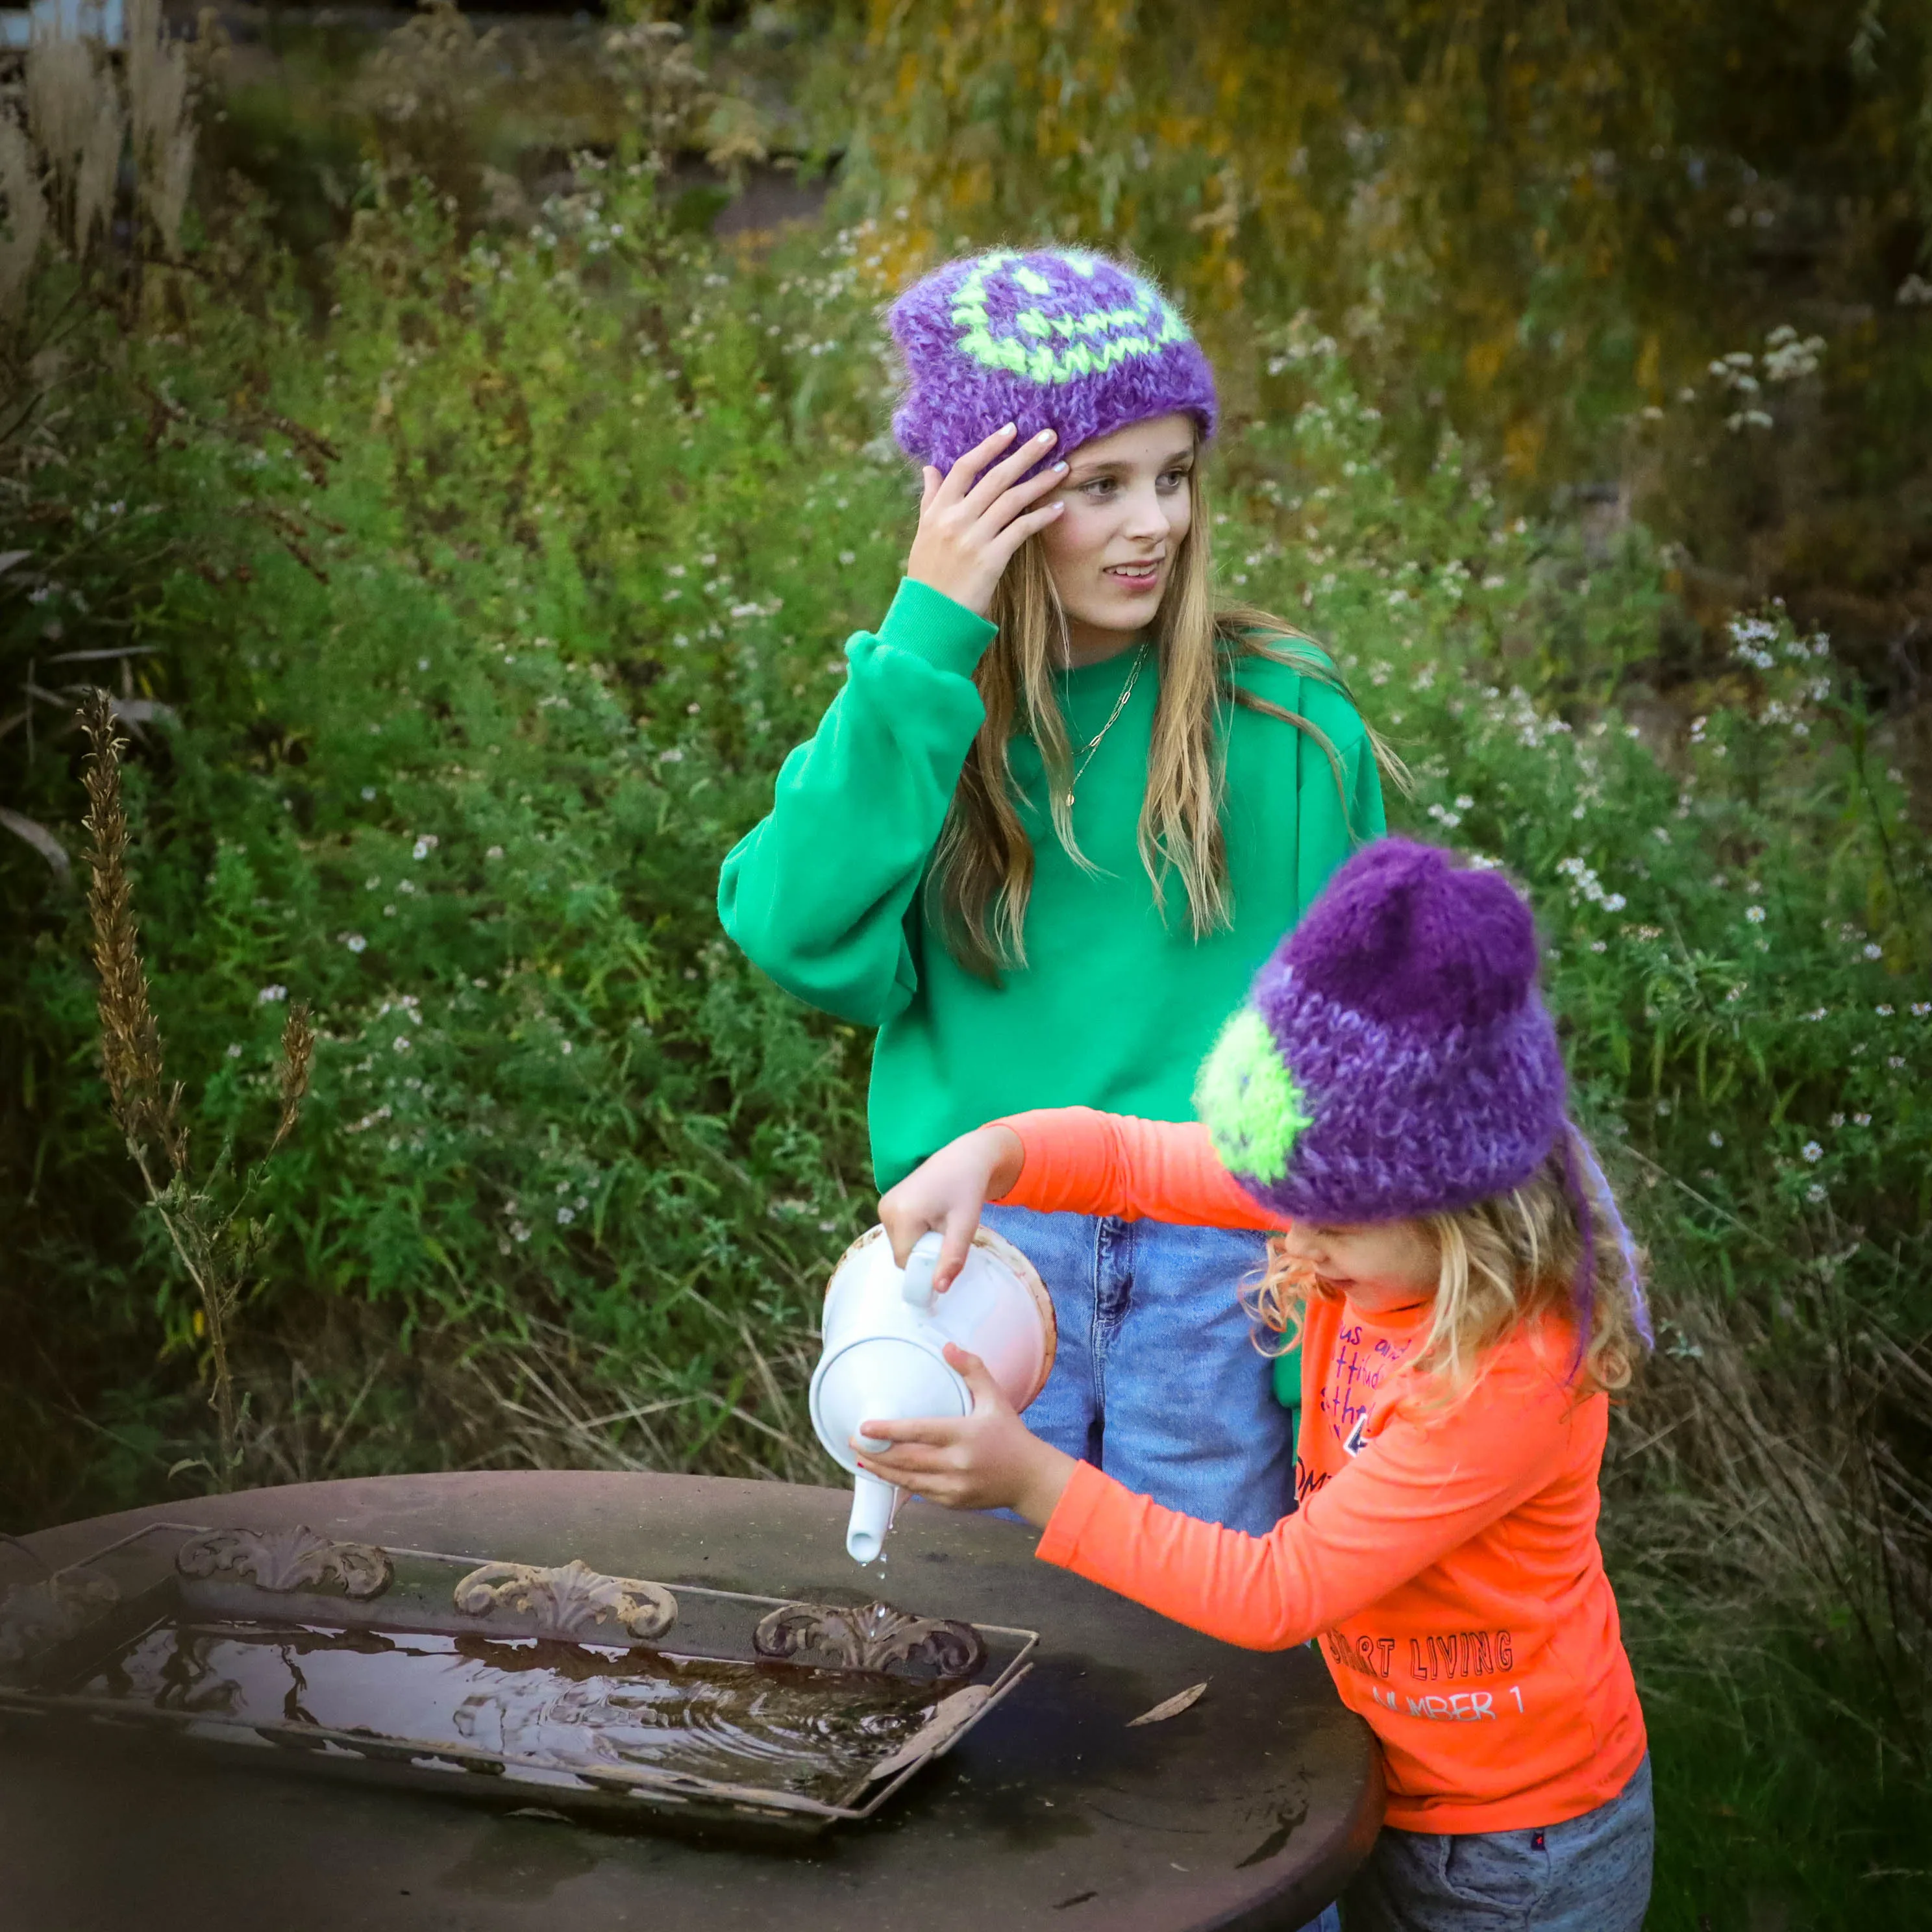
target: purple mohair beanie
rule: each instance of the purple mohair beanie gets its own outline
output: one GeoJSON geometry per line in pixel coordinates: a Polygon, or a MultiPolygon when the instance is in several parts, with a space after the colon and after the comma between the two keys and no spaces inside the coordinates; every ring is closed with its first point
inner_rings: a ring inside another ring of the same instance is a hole
{"type": "Polygon", "coordinates": [[[1000,250],[954,260],[926,276],[891,305],[887,319],[906,365],[907,388],[892,423],[895,436],[908,456],[946,472],[967,452],[1010,421],[1022,440],[1049,427],[1057,433],[1056,456],[1138,422],[1177,412],[1192,416],[1204,440],[1214,435],[1218,412],[1210,366],[1172,302],[1154,284],[1107,257],[1076,250],[1000,250]]]}
{"type": "Polygon", "coordinates": [[[1347,861],[1256,979],[1247,1006],[1231,1021],[1204,1069],[1196,1099],[1222,1159],[1250,1193],[1288,1217],[1350,1222],[1389,1220],[1460,1210],[1523,1183],[1538,1168],[1565,1128],[1565,1076],[1554,1025],[1538,991],[1538,947],[1530,908],[1499,874],[1459,866],[1443,850],[1391,837],[1369,845],[1347,861]]]}

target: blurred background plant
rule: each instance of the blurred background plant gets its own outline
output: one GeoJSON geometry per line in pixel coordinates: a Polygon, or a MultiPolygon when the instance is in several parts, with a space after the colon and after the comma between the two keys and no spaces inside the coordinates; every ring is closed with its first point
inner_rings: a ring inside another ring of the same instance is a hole
{"type": "Polygon", "coordinates": [[[911,525],[876,307],[906,275],[962,237],[1060,232],[1134,249],[1186,286],[1228,376],[1214,536],[1222,583],[1326,640],[1420,779],[1408,824],[1511,867],[1538,898],[1581,1096],[1654,1254],[1664,1346],[1618,1424],[1604,1527],[1657,1739],[1665,1822],[1659,1926],[1918,1923],[1928,1810],[1932,936],[1923,742],[1924,329],[1921,40],[1904,12],[1789,9],[1776,60],[1752,12],[1580,18],[1538,7],[1492,30],[1486,10],[1025,9],[909,1],[879,10],[475,23],[440,4],[371,46],[338,23],[232,11],[153,43],[175,133],[136,152],[134,56],[54,55],[78,110],[32,109],[38,47],[0,113],[0,182],[17,280],[0,482],[0,1162],[10,1235],[0,1301],[13,1371],[0,1421],[0,1527],[15,1529],[190,1490],[224,1468],[206,1301],[130,1167],[104,1076],[73,862],[87,808],[75,686],[110,690],[152,1007],[200,1144],[260,1144],[283,1117],[291,990],[313,1003],[316,1031],[304,1126],[255,1177],[229,1355],[238,1480],[539,1463],[827,1479],[803,1412],[818,1294],[838,1249],[870,1220],[863,1037],[785,1000],[722,940],[712,909],[717,863],[838,686],[842,639],[884,609],[911,525]],[[120,116],[110,219],[75,223],[101,103],[120,116]],[[1766,254],[1801,202],[1832,228],[1822,254],[1766,254]],[[147,190],[162,152],[197,158],[184,201],[147,190]]]}

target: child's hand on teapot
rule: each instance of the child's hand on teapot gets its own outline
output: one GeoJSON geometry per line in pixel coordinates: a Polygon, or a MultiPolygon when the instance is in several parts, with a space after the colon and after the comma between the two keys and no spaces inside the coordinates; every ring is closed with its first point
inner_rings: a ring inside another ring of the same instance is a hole
{"type": "Polygon", "coordinates": [[[1012,1129],[997,1124],[973,1131],[949,1143],[881,1198],[879,1210],[897,1264],[904,1268],[919,1238],[934,1229],[942,1235],[942,1252],[933,1278],[936,1292],[949,1288],[965,1264],[985,1202],[1002,1198],[1017,1184],[1024,1162],[1024,1144],[1012,1129]]]}
{"type": "Polygon", "coordinates": [[[974,1398],[974,1411],[966,1417],[862,1422],[863,1436],[890,1442],[889,1449],[872,1453],[853,1442],[861,1467],[883,1480],[949,1508],[983,1510],[1010,1507],[1038,1528],[1046,1526],[1076,1465],[1073,1458],[1033,1436],[1004,1397],[980,1357],[949,1344],[945,1359],[965,1380],[974,1398]]]}

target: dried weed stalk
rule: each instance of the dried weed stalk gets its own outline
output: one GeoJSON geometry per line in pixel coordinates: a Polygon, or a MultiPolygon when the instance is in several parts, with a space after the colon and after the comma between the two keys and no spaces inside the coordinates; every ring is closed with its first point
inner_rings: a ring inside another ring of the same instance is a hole
{"type": "MultiPolygon", "coordinates": [[[[200,1298],[200,1327],[208,1346],[213,1406],[219,1430],[219,1464],[211,1470],[218,1488],[232,1487],[241,1461],[240,1430],[246,1403],[237,1406],[230,1358],[232,1324],[270,1229],[244,1213],[263,1166],[258,1162],[236,1182],[226,1145],[206,1177],[194,1174],[178,1083],[169,1085],[140,949],[127,862],[128,836],[122,795],[122,740],[107,694],[95,690],[81,704],[79,716],[92,747],[82,775],[88,800],[90,947],[98,974],[101,1062],[113,1113],[152,1204],[200,1298]]],[[[316,1035],[305,1004],[292,1004],[281,1039],[278,1124],[267,1154],[272,1157],[294,1129],[308,1084],[316,1035]]]]}

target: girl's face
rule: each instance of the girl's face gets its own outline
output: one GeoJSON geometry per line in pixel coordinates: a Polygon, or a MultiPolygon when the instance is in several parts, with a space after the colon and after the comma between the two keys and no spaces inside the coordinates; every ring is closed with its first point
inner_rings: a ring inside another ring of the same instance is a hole
{"type": "Polygon", "coordinates": [[[1387,1312],[1432,1299],[1437,1290],[1440,1262],[1436,1244],[1423,1224],[1412,1220],[1388,1222],[1352,1224],[1294,1223],[1279,1239],[1282,1252],[1310,1268],[1324,1284],[1340,1292],[1364,1315],[1387,1312]]]}
{"type": "Polygon", "coordinates": [[[1196,459],[1197,428],[1190,416],[1174,413],[1142,422],[1082,445],[1069,456],[1066,479],[1048,500],[1064,502],[1064,511],[1037,538],[1068,621],[1072,659],[1076,663],[1096,662],[1122,649],[1151,626],[1192,520],[1188,476],[1196,459]]]}

